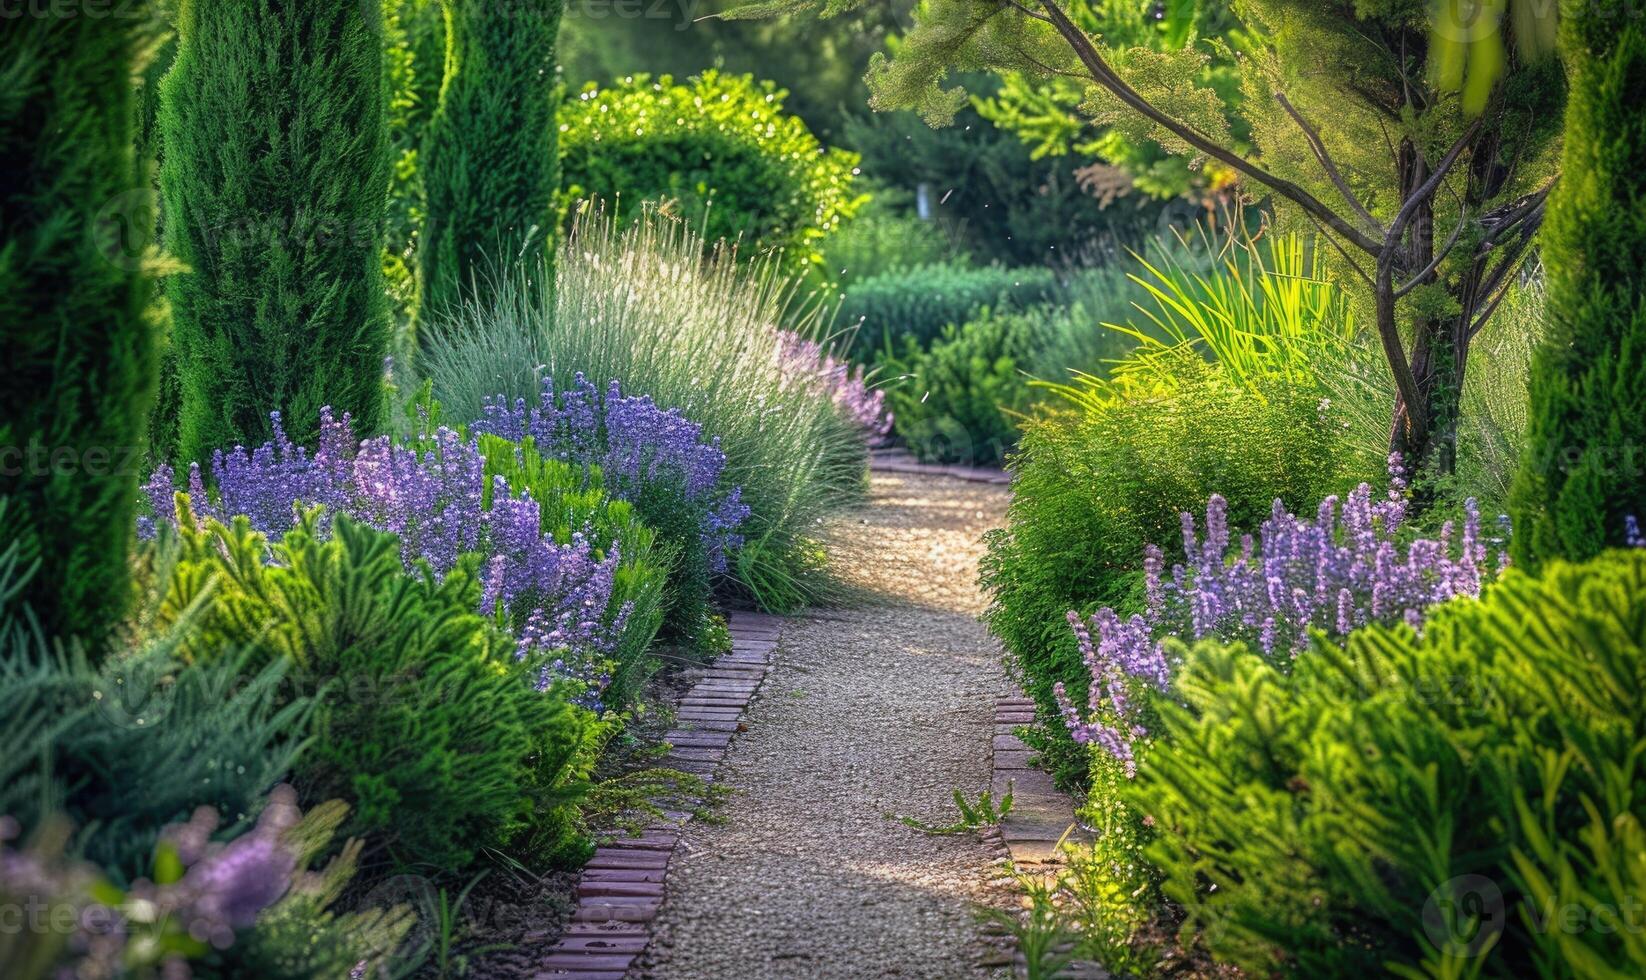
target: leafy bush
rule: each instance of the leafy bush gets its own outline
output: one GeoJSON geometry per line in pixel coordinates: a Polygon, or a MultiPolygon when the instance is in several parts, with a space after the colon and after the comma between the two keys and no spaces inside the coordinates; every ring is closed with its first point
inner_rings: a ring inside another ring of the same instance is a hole
{"type": "Polygon", "coordinates": [[[1590,5],[1561,19],[1562,50],[1571,69],[1561,180],[1549,196],[1547,225],[1542,238],[1549,274],[1546,339],[1538,349],[1531,371],[1528,446],[1515,486],[1513,505],[1519,529],[1515,556],[1526,564],[1557,557],[1579,560],[1624,543],[1626,520],[1646,516],[1646,390],[1646,279],[1640,263],[1646,223],[1638,205],[1646,189],[1646,124],[1637,108],[1646,67],[1646,29],[1636,17],[1620,17],[1614,5],[1590,5]]]}
{"type": "Polygon", "coordinates": [[[148,181],[133,153],[136,110],[131,81],[153,25],[136,9],[131,16],[23,16],[7,24],[1,53],[6,79],[0,102],[0,154],[8,185],[1,196],[0,322],[5,325],[0,347],[8,377],[0,392],[0,446],[5,447],[0,486],[0,541],[19,541],[43,569],[28,585],[27,601],[50,636],[80,635],[95,651],[124,614],[129,592],[128,552],[134,481],[127,457],[140,451],[153,392],[157,335],[144,313],[150,297],[149,256],[130,248],[146,244],[153,223],[148,181]]]}
{"type": "MultiPolygon", "coordinates": [[[[310,699],[293,695],[287,664],[257,664],[244,646],[225,645],[198,659],[183,649],[212,596],[210,583],[201,583],[195,602],[159,617],[164,591],[148,588],[140,623],[125,644],[102,652],[95,667],[77,645],[57,646],[41,634],[26,607],[0,610],[0,736],[9,748],[0,759],[0,812],[35,828],[56,816],[82,830],[73,847],[119,882],[129,882],[147,869],[162,828],[204,804],[235,816],[230,832],[258,813],[265,795],[303,755],[312,709],[310,699]]],[[[14,562],[0,562],[0,596],[17,595],[26,577],[14,562]]]]}
{"type": "Polygon", "coordinates": [[[599,200],[629,221],[657,202],[701,232],[706,242],[737,241],[743,254],[763,256],[782,249],[785,263],[816,261],[819,242],[862,203],[850,194],[858,156],[838,148],[823,149],[799,118],[782,113],[786,92],[769,82],[709,70],[681,85],[668,76],[635,75],[605,89],[592,84],[562,106],[560,117],[564,207],[584,199],[599,200]]]}
{"type": "Polygon", "coordinates": [[[1261,396],[1232,383],[1219,369],[1193,357],[1182,358],[1173,387],[1139,391],[1112,403],[1090,401],[1077,408],[1053,405],[1024,423],[1006,528],[990,533],[981,578],[992,599],[985,620],[1005,644],[1009,659],[1049,726],[1050,746],[1064,747],[1058,761],[1085,769],[1057,718],[1052,686],[1058,680],[1084,690],[1085,671],[1065,617],[1070,609],[1085,613],[1105,605],[1127,614],[1141,607],[1141,561],[1147,544],[1164,545],[1180,536],[1179,515],[1219,493],[1228,501],[1231,525],[1254,528],[1268,515],[1277,497],[1290,507],[1308,506],[1352,484],[1333,424],[1320,412],[1316,395],[1279,385],[1261,396]]]}
{"type": "Polygon", "coordinates": [[[390,174],[382,80],[381,11],[378,2],[341,4],[321,0],[288,9],[240,1],[180,6],[176,62],[162,84],[159,122],[164,144],[160,174],[167,249],[187,267],[167,278],[179,385],[177,453],[182,460],[201,461],[216,447],[258,443],[269,437],[269,412],[289,409],[300,441],[310,441],[321,405],[335,405],[369,433],[384,426],[383,363],[389,351],[390,321],[382,274],[386,197],[390,174]]]}
{"type": "Polygon", "coordinates": [[[944,229],[935,222],[921,219],[912,212],[906,191],[877,185],[868,191],[868,199],[860,210],[820,244],[822,259],[809,270],[809,280],[829,299],[837,298],[839,289],[881,273],[897,271],[914,266],[964,260],[965,256],[951,241],[944,229]]]}
{"type": "Polygon", "coordinates": [[[475,423],[475,430],[531,443],[555,458],[594,468],[620,497],[633,503],[647,526],[657,531],[675,555],[666,624],[670,637],[696,646],[708,624],[711,576],[727,571],[727,558],[742,545],[739,529],[749,512],[738,487],[725,486],[721,477],[727,461],[716,440],[703,438],[701,428],[675,410],[662,410],[648,396],[623,396],[619,383],[613,379],[603,393],[579,373],[572,388],[557,393],[548,380],[535,407],[518,398],[512,405],[500,398],[487,405],[485,417],[475,423]]]}
{"type": "Polygon", "coordinates": [[[651,219],[620,231],[614,219],[592,216],[581,220],[559,257],[556,294],[547,299],[518,278],[499,280],[487,302],[471,304],[444,326],[423,365],[439,403],[457,420],[478,420],[489,397],[537,399],[545,376],[561,391],[572,386],[578,373],[597,379],[620,379],[627,390],[644,393],[665,409],[677,409],[718,442],[726,457],[725,481],[742,489],[742,501],[751,509],[727,584],[770,609],[791,608],[832,594],[835,583],[822,572],[815,540],[820,522],[861,496],[866,451],[857,424],[844,418],[825,392],[795,382],[783,368],[784,343],[779,331],[787,295],[769,271],[753,271],[722,256],[704,261],[704,244],[682,225],[651,219]]]}
{"type": "Polygon", "coordinates": [[[214,576],[224,584],[185,643],[191,658],[208,658],[225,644],[253,645],[265,659],[289,662],[295,681],[322,701],[312,744],[297,769],[297,784],[311,800],[342,796],[358,802],[350,828],[387,848],[401,863],[421,863],[445,871],[462,868],[483,847],[502,847],[566,799],[562,773],[581,742],[582,723],[556,689],[538,690],[546,654],[521,649],[480,615],[481,589],[473,558],[460,562],[442,578],[421,558],[407,572],[398,539],[336,515],[325,538],[313,511],[271,545],[242,516],[228,526],[211,520],[199,525],[180,507],[180,559],[169,583],[168,606],[186,609],[214,576]]]}
{"type": "Polygon", "coordinates": [[[905,337],[903,353],[882,365],[891,379],[886,388],[893,414],[895,431],[920,459],[988,466],[999,463],[1017,442],[1017,418],[1037,396],[1023,378],[1023,367],[1037,356],[1051,313],[1038,308],[1028,312],[994,314],[986,309],[963,327],[946,326],[927,351],[905,337]]]}
{"type": "Polygon", "coordinates": [[[1044,268],[971,267],[956,263],[939,263],[879,274],[849,287],[838,309],[840,322],[857,328],[851,353],[860,360],[870,359],[875,351],[888,347],[895,350],[907,340],[925,347],[949,324],[963,324],[987,307],[999,309],[1022,309],[1057,299],[1059,288],[1055,274],[1044,268]]]}
{"type": "Polygon", "coordinates": [[[1255,973],[1316,977],[1396,972],[1408,976],[1630,976],[1645,968],[1638,897],[1628,890],[1642,870],[1625,852],[1639,844],[1646,805],[1646,552],[1612,552],[1583,566],[1552,562],[1541,579],[1512,569],[1477,601],[1458,601],[1434,610],[1420,637],[1404,626],[1357,630],[1344,646],[1322,641],[1287,671],[1243,647],[1205,642],[1188,651],[1172,696],[1155,699],[1165,733],[1143,757],[1130,797],[1159,833],[1149,853],[1165,874],[1164,892],[1187,909],[1190,927],[1214,953],[1255,973]]]}

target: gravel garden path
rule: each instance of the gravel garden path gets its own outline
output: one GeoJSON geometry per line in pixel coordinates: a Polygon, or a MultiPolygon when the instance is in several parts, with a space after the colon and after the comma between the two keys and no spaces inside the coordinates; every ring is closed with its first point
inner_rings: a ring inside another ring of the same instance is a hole
{"type": "Polygon", "coordinates": [[[957,787],[972,796],[989,785],[994,699],[1010,690],[996,643],[975,619],[983,603],[974,583],[982,531],[1000,524],[1007,501],[1006,488],[920,475],[874,476],[870,505],[837,528],[834,552],[842,575],[875,596],[852,609],[814,611],[785,623],[772,672],[748,714],[750,731],[734,741],[719,778],[734,791],[717,824],[691,823],[674,860],[654,942],[637,974],[657,980],[765,980],[769,978],[953,978],[1004,976],[1004,954],[978,921],[977,906],[1011,907],[1013,892],[996,874],[993,855],[974,833],[936,836],[903,825],[889,813],[943,825],[957,818],[951,794],[957,787]]]}

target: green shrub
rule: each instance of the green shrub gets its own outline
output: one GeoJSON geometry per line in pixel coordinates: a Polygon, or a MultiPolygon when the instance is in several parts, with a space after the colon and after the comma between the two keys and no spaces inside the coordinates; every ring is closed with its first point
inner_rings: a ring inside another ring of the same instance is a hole
{"type": "Polygon", "coordinates": [[[1017,419],[1037,395],[1021,373],[1042,344],[1052,312],[1038,308],[1022,313],[993,314],[987,310],[961,328],[948,325],[926,351],[907,338],[902,356],[885,361],[887,401],[893,413],[894,430],[920,459],[988,466],[998,464],[1017,443],[1017,419]]]}
{"type": "Polygon", "coordinates": [[[428,124],[419,159],[425,199],[425,218],[417,247],[420,318],[440,314],[472,297],[492,267],[523,260],[532,268],[553,239],[553,201],[559,184],[555,119],[557,80],[556,46],[564,0],[445,0],[447,37],[445,74],[437,110],[428,124]]]}
{"type": "MultiPolygon", "coordinates": [[[[286,663],[253,663],[251,650],[232,646],[215,649],[208,660],[184,656],[182,648],[213,595],[209,582],[201,584],[195,603],[159,623],[137,622],[129,645],[101,651],[95,667],[77,643],[65,649],[39,634],[24,606],[0,610],[0,738],[8,748],[0,757],[0,812],[35,828],[48,816],[62,817],[81,830],[75,849],[124,883],[147,871],[160,831],[205,804],[231,816],[224,832],[248,825],[271,787],[285,777],[304,753],[311,701],[293,693],[286,663]]],[[[17,595],[27,575],[13,562],[0,564],[0,595],[17,595]]],[[[155,593],[145,609],[156,613],[162,596],[155,593]]]]}
{"type": "Polygon", "coordinates": [[[625,220],[631,220],[650,204],[661,201],[711,244],[723,240],[739,243],[741,254],[762,256],[780,249],[786,265],[816,261],[819,242],[859,208],[850,188],[858,156],[836,147],[824,151],[802,121],[781,111],[787,93],[769,82],[709,70],[681,85],[668,76],[635,76],[603,89],[592,84],[560,109],[562,165],[564,169],[563,208],[583,199],[599,200],[625,220]]]}
{"type": "Polygon", "coordinates": [[[872,359],[874,352],[889,347],[896,351],[906,339],[925,347],[949,324],[963,324],[985,308],[1020,309],[1055,300],[1060,292],[1053,272],[1042,268],[971,267],[953,262],[925,265],[877,275],[849,287],[839,307],[838,321],[848,328],[857,327],[852,353],[859,359],[872,359]]]}
{"type": "Polygon", "coordinates": [[[149,177],[135,158],[133,76],[149,24],[143,17],[58,16],[9,16],[0,41],[0,169],[6,176],[0,196],[0,324],[4,324],[0,353],[8,370],[0,404],[0,542],[17,542],[42,569],[28,584],[27,600],[49,636],[80,636],[95,650],[123,615],[129,591],[128,559],[136,478],[154,380],[156,336],[144,313],[149,297],[148,256],[129,250],[148,241],[152,224],[149,177]]]}
{"type": "Polygon", "coordinates": [[[1164,892],[1187,910],[1189,926],[1215,954],[1259,975],[1348,976],[1394,972],[1409,976],[1633,976],[1646,967],[1638,893],[1629,891],[1643,870],[1627,850],[1639,846],[1646,807],[1646,551],[1613,552],[1583,566],[1551,563],[1541,580],[1512,569],[1477,601],[1460,600],[1434,610],[1420,639],[1408,628],[1367,627],[1341,647],[1321,641],[1285,673],[1243,647],[1204,643],[1187,652],[1172,695],[1155,698],[1165,729],[1145,755],[1129,798],[1158,831],[1149,853],[1165,874],[1164,892]]]}
{"type": "Polygon", "coordinates": [[[866,451],[860,432],[817,386],[794,384],[782,368],[786,342],[775,328],[782,321],[787,295],[771,271],[753,271],[724,257],[704,262],[704,243],[681,224],[648,219],[620,231],[611,218],[589,217],[579,224],[559,256],[556,295],[548,299],[517,279],[504,279],[485,303],[470,304],[437,330],[437,338],[422,362],[436,398],[455,420],[479,419],[485,398],[494,394],[535,403],[542,392],[538,366],[564,391],[580,372],[599,383],[619,378],[625,391],[649,396],[664,409],[677,409],[719,441],[727,457],[724,480],[742,488],[742,501],[752,509],[726,586],[770,609],[792,608],[830,596],[837,586],[821,569],[816,538],[821,522],[861,497],[866,451]]]}
{"type": "Polygon", "coordinates": [[[210,521],[198,527],[180,510],[182,555],[169,586],[169,608],[185,607],[214,575],[223,585],[187,642],[190,654],[204,658],[225,643],[253,644],[265,658],[290,663],[294,680],[321,699],[313,741],[297,770],[296,782],[307,799],[347,798],[357,802],[349,832],[369,836],[401,862],[452,871],[467,865],[482,848],[506,846],[535,822],[550,820],[570,794],[561,777],[582,743],[582,720],[557,694],[533,690],[537,664],[515,660],[512,640],[477,613],[480,586],[463,564],[439,582],[425,566],[406,572],[397,539],[336,516],[324,541],[314,513],[270,547],[242,517],[229,526],[210,521]]]}
{"type": "Polygon", "coordinates": [[[358,430],[371,434],[384,426],[382,367],[389,348],[389,314],[381,270],[389,163],[382,78],[381,11],[376,3],[303,2],[290,9],[244,0],[181,6],[176,61],[162,84],[160,118],[164,149],[160,175],[167,247],[188,269],[168,277],[179,388],[178,457],[189,462],[207,459],[216,448],[260,444],[270,436],[270,412],[282,412],[294,440],[312,445],[322,405],[351,415],[358,430]]]}
{"type": "Polygon", "coordinates": [[[1347,470],[1336,431],[1319,409],[1317,392],[1276,385],[1261,395],[1232,383],[1218,367],[1181,354],[1172,386],[1132,390],[1129,397],[1075,407],[1052,404],[1024,424],[1006,527],[990,533],[981,579],[992,598],[985,617],[1046,723],[1046,748],[1058,748],[1058,763],[1083,773],[1084,763],[1059,721],[1051,686],[1060,680],[1084,691],[1085,669],[1065,617],[1069,609],[1087,613],[1103,605],[1128,613],[1139,608],[1140,570],[1145,544],[1166,546],[1180,539],[1179,513],[1200,510],[1213,492],[1227,498],[1231,526],[1253,529],[1266,518],[1276,497],[1292,509],[1315,506],[1324,496],[1351,488],[1359,475],[1347,470]]]}
{"type": "Polygon", "coordinates": [[[820,243],[821,260],[809,270],[809,281],[827,301],[838,300],[838,290],[881,273],[897,271],[917,266],[965,258],[938,223],[917,218],[907,205],[908,193],[896,188],[874,186],[865,189],[868,196],[863,208],[820,243]]]}
{"type": "Polygon", "coordinates": [[[1547,224],[1541,240],[1548,271],[1547,330],[1531,371],[1528,444],[1513,496],[1516,560],[1528,565],[1557,557],[1579,560],[1625,542],[1629,518],[1646,519],[1646,313],[1646,279],[1640,256],[1646,241],[1646,217],[1639,205],[1646,192],[1646,121],[1638,109],[1646,87],[1646,28],[1636,16],[1620,16],[1612,4],[1595,4],[1562,17],[1562,46],[1571,71],[1561,179],[1549,198],[1547,224]]]}

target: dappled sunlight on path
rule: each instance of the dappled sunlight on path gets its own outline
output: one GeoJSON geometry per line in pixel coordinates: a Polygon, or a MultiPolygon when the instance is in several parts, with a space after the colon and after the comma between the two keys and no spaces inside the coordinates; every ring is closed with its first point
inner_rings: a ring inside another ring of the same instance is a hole
{"type": "Polygon", "coordinates": [[[944,824],[954,819],[951,791],[958,787],[973,795],[989,785],[994,700],[1009,689],[996,645],[975,618],[982,604],[974,585],[981,533],[1000,522],[1008,496],[1003,488],[930,477],[875,477],[871,506],[842,522],[834,555],[845,578],[876,595],[862,608],[820,611],[785,623],[776,664],[749,715],[750,732],[735,741],[721,777],[734,791],[721,825],[691,825],[669,876],[669,895],[644,975],[665,980],[759,980],[763,978],[988,977],[998,953],[982,934],[975,913],[977,904],[1006,905],[1012,893],[995,879],[991,853],[973,834],[934,836],[906,827],[888,813],[944,824]]]}

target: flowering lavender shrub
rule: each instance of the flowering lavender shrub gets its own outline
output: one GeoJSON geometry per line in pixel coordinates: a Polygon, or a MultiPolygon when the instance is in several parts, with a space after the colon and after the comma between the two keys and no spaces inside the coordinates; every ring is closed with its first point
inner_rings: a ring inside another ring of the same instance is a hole
{"type": "MultiPolygon", "coordinates": [[[[187,978],[245,953],[235,947],[254,934],[266,914],[284,902],[308,899],[318,886],[337,888],[353,874],[352,858],[338,861],[318,873],[303,870],[315,846],[300,842],[303,832],[327,841],[341,816],[336,803],[320,807],[306,824],[291,786],[276,786],[253,829],[226,843],[213,840],[221,825],[218,812],[201,806],[188,821],[167,827],[157,850],[152,874],[122,889],[114,886],[96,865],[60,854],[64,827],[47,826],[43,840],[22,851],[7,846],[21,829],[15,820],[0,816],[0,901],[38,918],[18,930],[22,943],[0,943],[0,974],[11,980],[158,974],[170,978],[187,978]]],[[[349,965],[368,969],[403,937],[412,922],[408,914],[332,917],[315,908],[305,924],[309,945],[337,945],[349,965]]]]}
{"type": "Polygon", "coordinates": [[[697,643],[707,619],[712,576],[726,572],[728,556],[744,543],[740,528],[750,514],[739,487],[724,487],[725,456],[717,438],[705,438],[701,427],[674,409],[663,410],[648,396],[624,395],[616,379],[602,392],[582,374],[576,374],[573,386],[557,393],[551,380],[545,378],[537,405],[518,398],[511,404],[502,395],[488,400],[475,431],[519,442],[528,440],[547,457],[599,470],[614,495],[633,502],[643,521],[677,550],[673,601],[668,611],[667,630],[674,638],[697,643]]]}
{"type": "MultiPolygon", "coordinates": [[[[532,622],[534,643],[519,646],[519,655],[558,664],[563,676],[578,680],[595,700],[607,674],[603,661],[615,652],[628,622],[630,607],[615,591],[615,577],[624,557],[615,542],[601,550],[582,532],[562,543],[546,532],[539,502],[519,496],[500,477],[486,484],[487,460],[475,444],[450,428],[440,427],[413,445],[400,445],[387,436],[356,441],[347,414],[340,418],[322,408],[319,443],[313,452],[288,440],[277,412],[272,418],[274,439],[249,453],[244,447],[215,452],[210,466],[211,491],[199,466],[190,466],[187,503],[194,515],[227,524],[244,515],[254,530],[276,541],[295,526],[305,510],[319,506],[328,516],[343,514],[366,526],[397,535],[406,568],[424,561],[439,577],[450,573],[465,554],[481,553],[482,610],[519,631],[532,622]]],[[[162,465],[144,486],[155,515],[174,514],[172,468],[162,465]]],[[[152,535],[153,517],[139,531],[152,535]]]]}
{"type": "Polygon", "coordinates": [[[1375,499],[1369,485],[1362,483],[1343,500],[1328,495],[1311,520],[1288,513],[1278,499],[1256,538],[1246,533],[1233,548],[1225,500],[1216,494],[1208,500],[1203,538],[1191,513],[1181,514],[1184,559],[1165,574],[1163,552],[1151,544],[1144,557],[1146,612],[1124,619],[1105,606],[1084,622],[1073,610],[1067,615],[1091,679],[1087,717],[1083,719],[1060,682],[1054,689],[1066,724],[1076,741],[1097,746],[1132,770],[1132,740],[1148,734],[1136,688],[1169,689],[1173,670],[1164,640],[1170,636],[1188,641],[1210,638],[1246,644],[1281,666],[1305,651],[1314,631],[1338,639],[1365,625],[1402,622],[1420,631],[1428,608],[1461,596],[1478,597],[1484,582],[1508,563],[1501,541],[1494,564],[1482,532],[1477,505],[1467,500],[1461,532],[1449,521],[1435,538],[1418,538],[1403,546],[1397,540],[1407,514],[1400,460],[1390,458],[1391,488],[1386,499],[1375,499]]]}
{"type": "Polygon", "coordinates": [[[836,356],[817,342],[792,331],[782,330],[777,332],[779,343],[777,354],[779,368],[785,379],[792,383],[808,386],[829,399],[845,417],[861,430],[871,445],[881,444],[892,429],[893,417],[886,407],[884,390],[869,388],[862,364],[854,366],[836,356]]]}

